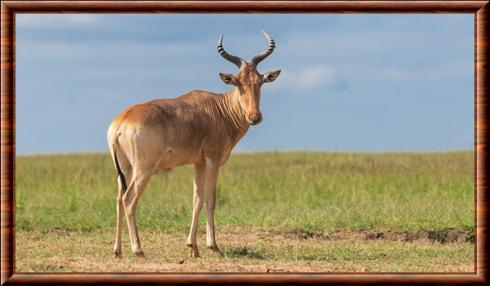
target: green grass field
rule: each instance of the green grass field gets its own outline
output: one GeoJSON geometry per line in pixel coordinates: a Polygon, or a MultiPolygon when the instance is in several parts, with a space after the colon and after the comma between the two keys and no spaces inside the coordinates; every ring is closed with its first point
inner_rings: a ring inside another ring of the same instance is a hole
{"type": "Polygon", "coordinates": [[[378,154],[307,152],[273,152],[234,154],[220,172],[216,210],[217,238],[224,255],[217,258],[204,250],[204,212],[202,212],[198,242],[203,258],[189,259],[185,254],[185,238],[190,225],[192,208],[192,166],[181,167],[154,176],[138,205],[137,218],[143,248],[149,258],[142,263],[130,255],[127,231],[123,236],[124,259],[115,263],[112,254],[115,226],[116,181],[114,168],[108,154],[85,154],[18,156],[16,163],[16,183],[17,271],[264,271],[276,268],[280,271],[474,271],[474,183],[473,152],[467,151],[438,153],[382,153],[378,154]]]}

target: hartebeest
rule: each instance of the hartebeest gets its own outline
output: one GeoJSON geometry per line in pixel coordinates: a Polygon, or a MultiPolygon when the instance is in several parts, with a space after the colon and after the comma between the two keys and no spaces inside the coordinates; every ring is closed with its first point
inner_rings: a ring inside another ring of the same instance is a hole
{"type": "Polygon", "coordinates": [[[235,85],[234,89],[224,94],[195,90],[173,99],[159,99],[132,106],[124,111],[112,121],[108,131],[108,143],[118,176],[117,221],[117,229],[114,251],[116,257],[122,257],[121,235],[124,212],[126,216],[133,254],[144,256],[140,243],[136,223],[136,206],[151,176],[157,171],[187,164],[194,164],[194,192],[192,221],[187,243],[190,248],[190,255],[195,257],[199,256],[196,240],[196,234],[199,214],[205,199],[207,214],[207,233],[206,238],[207,246],[216,252],[220,252],[215,240],[214,216],[216,187],[219,168],[226,162],[232,149],[248,130],[250,125],[256,125],[262,121],[262,116],[259,108],[261,87],[263,83],[274,81],[280,75],[280,70],[260,74],[257,70],[257,65],[272,53],[275,47],[274,41],[267,33],[263,32],[268,41],[268,49],[247,62],[241,58],[230,54],[225,51],[222,44],[223,36],[219,39],[217,48],[220,55],[238,67],[239,71],[237,75],[219,73],[220,77],[226,84],[235,85]]]}

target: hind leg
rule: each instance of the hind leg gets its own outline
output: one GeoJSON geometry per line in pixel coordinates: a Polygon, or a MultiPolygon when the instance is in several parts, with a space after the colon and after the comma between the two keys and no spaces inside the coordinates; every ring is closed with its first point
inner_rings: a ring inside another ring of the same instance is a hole
{"type": "Polygon", "coordinates": [[[133,170],[131,181],[125,194],[123,195],[122,200],[125,212],[130,236],[132,251],[136,256],[141,257],[145,257],[141,246],[136,224],[136,208],[138,201],[151,177],[152,173],[139,170],[133,170]]]}
{"type": "Polygon", "coordinates": [[[116,258],[122,258],[122,248],[121,244],[122,228],[124,213],[124,207],[122,199],[123,195],[123,191],[122,186],[119,180],[118,181],[118,191],[119,189],[116,206],[117,208],[117,216],[116,233],[116,237],[114,247],[114,254],[116,258]]]}
{"type": "MultiPolygon", "coordinates": [[[[116,236],[114,246],[114,256],[117,258],[122,258],[122,247],[121,240],[123,224],[124,216],[124,207],[122,199],[124,194],[126,190],[123,187],[122,183],[121,178],[117,177],[118,190],[118,194],[116,204],[116,236]]],[[[118,159],[121,169],[126,181],[131,178],[131,167],[127,161],[125,157],[120,155],[118,159]]]]}

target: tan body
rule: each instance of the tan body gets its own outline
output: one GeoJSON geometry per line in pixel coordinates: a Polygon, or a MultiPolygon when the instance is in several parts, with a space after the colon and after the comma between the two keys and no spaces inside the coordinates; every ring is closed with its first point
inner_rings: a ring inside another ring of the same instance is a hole
{"type": "Polygon", "coordinates": [[[245,119],[243,110],[234,103],[236,95],[234,91],[227,94],[217,94],[196,90],[174,99],[160,99],[133,106],[122,112],[112,123],[108,133],[109,145],[115,144],[116,135],[118,135],[118,144],[122,147],[123,153],[130,161],[139,163],[142,167],[156,171],[188,164],[203,164],[205,156],[218,160],[220,165],[224,164],[234,146],[249,128],[249,124],[245,119]],[[138,150],[140,145],[142,150],[138,150]]]}
{"type": "Polygon", "coordinates": [[[196,90],[173,99],[162,99],[154,100],[128,108],[113,120],[108,131],[108,145],[119,176],[117,207],[117,230],[114,251],[116,257],[121,257],[121,240],[122,222],[125,214],[127,220],[133,254],[143,256],[136,225],[136,209],[137,203],[152,175],[160,170],[194,163],[195,170],[194,179],[194,196],[192,222],[187,244],[190,248],[191,255],[197,257],[199,254],[196,242],[196,236],[199,212],[206,201],[207,226],[207,246],[217,252],[220,252],[215,239],[214,216],[216,189],[219,168],[228,160],[231,150],[246,133],[250,125],[258,124],[262,119],[259,107],[260,97],[260,88],[263,83],[273,81],[281,71],[270,72],[262,75],[256,71],[256,65],[243,62],[237,75],[219,74],[224,82],[236,86],[233,90],[225,94],[218,94],[196,90]]]}

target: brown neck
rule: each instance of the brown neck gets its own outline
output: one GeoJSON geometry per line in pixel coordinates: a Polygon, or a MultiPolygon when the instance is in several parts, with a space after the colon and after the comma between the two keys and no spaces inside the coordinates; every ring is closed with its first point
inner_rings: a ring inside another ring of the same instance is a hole
{"type": "Polygon", "coordinates": [[[217,102],[217,107],[224,123],[225,123],[231,134],[235,134],[239,137],[237,140],[243,136],[250,126],[246,119],[245,111],[241,105],[239,101],[239,96],[240,96],[238,88],[234,88],[233,90],[224,94],[220,96],[217,102]]]}

